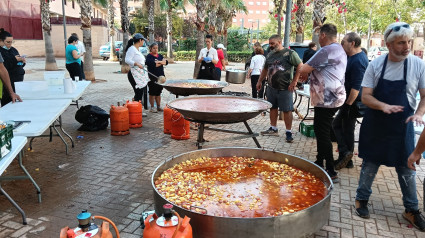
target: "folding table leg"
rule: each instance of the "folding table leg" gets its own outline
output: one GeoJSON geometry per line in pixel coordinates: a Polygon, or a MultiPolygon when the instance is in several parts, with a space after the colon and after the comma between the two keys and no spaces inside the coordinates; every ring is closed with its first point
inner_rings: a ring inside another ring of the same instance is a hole
{"type": "Polygon", "coordinates": [[[23,220],[23,225],[27,225],[26,217],[25,213],[15,201],[2,189],[1,184],[0,187],[0,193],[4,195],[15,208],[21,213],[23,220]]]}
{"type": "Polygon", "coordinates": [[[74,141],[72,137],[63,129],[62,124],[62,118],[63,117],[59,116],[59,122],[61,131],[70,139],[72,144],[72,148],[74,148],[74,141]]]}
{"type": "MultiPolygon", "coordinates": [[[[254,134],[250,127],[249,126],[247,122],[248,121],[244,121],[244,123],[249,133],[250,134],[254,134]]],[[[261,148],[261,146],[258,141],[256,137],[254,136],[252,137],[254,141],[258,148],[261,148]]]]}
{"type": "Polygon", "coordinates": [[[21,168],[26,175],[28,179],[32,182],[37,191],[38,199],[39,203],[41,203],[41,191],[38,185],[35,181],[31,176],[24,166],[23,164],[22,157],[22,150],[19,154],[19,164],[21,168]]]}
{"type": "Polygon", "coordinates": [[[202,144],[204,141],[204,131],[205,125],[204,123],[200,123],[198,129],[198,134],[197,143],[198,149],[202,149],[202,144]]]}
{"type": "Polygon", "coordinates": [[[56,132],[65,145],[66,147],[66,153],[68,156],[68,145],[66,141],[65,141],[63,137],[57,129],[55,125],[53,123],[53,128],[56,132]]]}

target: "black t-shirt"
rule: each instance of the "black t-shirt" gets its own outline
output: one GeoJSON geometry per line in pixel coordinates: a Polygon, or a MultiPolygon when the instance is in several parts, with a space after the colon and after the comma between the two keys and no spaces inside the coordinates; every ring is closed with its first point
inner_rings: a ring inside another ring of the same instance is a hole
{"type": "Polygon", "coordinates": [[[306,50],[303,55],[303,63],[305,64],[316,52],[316,51],[310,48],[306,50]]]}
{"type": "MultiPolygon", "coordinates": [[[[157,76],[157,77],[161,76],[165,76],[164,71],[164,66],[156,67],[156,63],[155,60],[160,61],[164,60],[163,59],[163,56],[160,54],[158,54],[158,57],[153,56],[155,55],[149,54],[148,54],[146,58],[146,64],[148,67],[148,71],[153,74],[157,76]]],[[[149,76],[150,80],[156,82],[157,80],[158,79],[149,74],[149,76]]],[[[168,65],[168,61],[167,60],[166,65],[168,65]]]]}
{"type": "Polygon", "coordinates": [[[11,77],[13,77],[17,75],[24,75],[26,71],[22,68],[26,65],[24,64],[19,64],[15,56],[19,55],[19,53],[17,49],[13,47],[12,46],[9,50],[2,48],[0,48],[0,52],[4,60],[4,65],[8,72],[11,77]]]}
{"type": "MultiPolygon", "coordinates": [[[[347,65],[345,76],[345,82],[344,84],[346,92],[346,97],[348,98],[351,91],[351,89],[360,90],[363,77],[369,62],[367,57],[365,53],[363,51],[349,57],[348,56],[347,65]]],[[[356,101],[360,101],[360,99],[361,95],[359,94],[356,100],[356,101]]]]}

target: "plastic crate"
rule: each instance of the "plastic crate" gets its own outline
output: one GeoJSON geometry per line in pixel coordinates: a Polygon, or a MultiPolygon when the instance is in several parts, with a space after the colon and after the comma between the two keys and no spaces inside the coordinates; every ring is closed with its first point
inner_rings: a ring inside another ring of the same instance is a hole
{"type": "Polygon", "coordinates": [[[306,124],[303,122],[301,122],[301,134],[302,134],[308,137],[315,137],[314,129],[314,125],[312,124],[306,124]]]}
{"type": "Polygon", "coordinates": [[[10,151],[12,147],[12,143],[11,141],[13,137],[13,126],[11,125],[7,125],[6,127],[0,130],[0,148],[1,152],[0,155],[0,159],[6,156],[10,151]]]}

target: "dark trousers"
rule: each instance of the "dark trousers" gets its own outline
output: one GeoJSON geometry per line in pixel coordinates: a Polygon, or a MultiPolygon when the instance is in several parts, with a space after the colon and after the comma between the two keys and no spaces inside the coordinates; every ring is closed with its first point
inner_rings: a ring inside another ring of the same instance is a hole
{"type": "MultiPolygon", "coordinates": [[[[3,85],[3,92],[1,92],[0,93],[2,93],[1,104],[2,107],[12,101],[12,99],[5,85],[3,85]]],[[[11,74],[9,75],[12,88],[15,93],[16,93],[15,86],[15,82],[22,82],[24,79],[24,74],[18,74],[20,75],[13,74],[11,74]]]]}
{"type": "Polygon", "coordinates": [[[136,88],[136,83],[132,74],[130,70],[128,73],[128,79],[135,93],[134,100],[135,101],[143,101],[144,107],[146,109],[148,109],[147,104],[147,86],[146,86],[143,88],[136,88]]]}
{"type": "Polygon", "coordinates": [[[339,108],[330,108],[314,107],[314,130],[317,142],[317,159],[319,163],[323,163],[324,160],[326,160],[326,169],[328,173],[331,177],[337,175],[334,169],[334,165],[333,150],[331,139],[331,133],[333,117],[338,109],[339,108]]]}
{"type": "Polygon", "coordinates": [[[260,75],[251,75],[251,79],[252,97],[255,98],[263,98],[264,96],[264,90],[265,80],[263,80],[261,89],[259,90],[261,91],[257,91],[256,86],[258,82],[260,75]]]}
{"type": "Polygon", "coordinates": [[[221,81],[221,69],[216,67],[215,70],[215,71],[217,78],[218,81],[221,81]]]}
{"type": "Polygon", "coordinates": [[[75,80],[75,76],[78,76],[81,81],[83,79],[81,65],[78,63],[72,63],[70,64],[66,64],[66,68],[68,71],[72,80],[75,80]]]}
{"type": "Polygon", "coordinates": [[[82,78],[79,79],[81,80],[85,80],[86,79],[84,71],[84,65],[82,60],[81,62],[81,72],[82,78]]]}
{"type": "Polygon", "coordinates": [[[335,135],[338,145],[338,150],[341,159],[345,154],[345,153],[354,151],[354,134],[356,122],[356,113],[352,110],[356,110],[356,107],[351,106],[350,112],[348,116],[342,115],[341,111],[338,112],[332,124],[335,135]]]}

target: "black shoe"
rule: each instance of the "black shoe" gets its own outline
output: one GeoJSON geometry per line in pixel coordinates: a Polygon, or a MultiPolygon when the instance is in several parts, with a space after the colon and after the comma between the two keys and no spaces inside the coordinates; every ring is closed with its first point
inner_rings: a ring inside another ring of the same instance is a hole
{"type": "Polygon", "coordinates": [[[352,159],[353,155],[353,153],[351,152],[346,152],[340,161],[339,159],[335,165],[335,169],[338,170],[340,170],[342,168],[346,167],[346,166],[351,159],[352,159]]]}
{"type": "Polygon", "coordinates": [[[340,181],[339,176],[338,178],[338,173],[334,171],[335,172],[329,172],[328,170],[326,171],[331,178],[332,182],[335,183],[339,183],[340,181]]]}
{"type": "Polygon", "coordinates": [[[414,226],[421,231],[425,231],[425,221],[424,217],[421,213],[420,210],[412,211],[408,212],[407,210],[403,213],[403,217],[408,221],[414,226]]]}
{"type": "Polygon", "coordinates": [[[354,165],[352,160],[351,160],[347,163],[346,168],[354,168],[354,165]]]}
{"type": "Polygon", "coordinates": [[[293,142],[292,132],[287,131],[286,134],[286,142],[291,143],[293,142]]]}
{"type": "Polygon", "coordinates": [[[368,200],[356,200],[354,206],[356,214],[360,217],[363,218],[367,219],[371,217],[370,216],[368,208],[368,200]]]}

